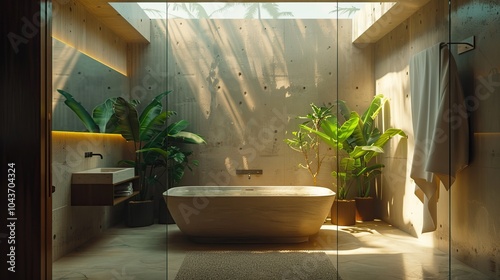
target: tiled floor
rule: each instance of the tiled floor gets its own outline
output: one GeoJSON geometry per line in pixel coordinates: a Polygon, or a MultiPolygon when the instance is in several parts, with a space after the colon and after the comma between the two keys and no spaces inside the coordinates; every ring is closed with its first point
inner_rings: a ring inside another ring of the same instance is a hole
{"type": "MultiPolygon", "coordinates": [[[[339,227],[329,224],[325,224],[316,238],[306,243],[290,244],[199,244],[188,241],[175,225],[154,225],[149,227],[139,228],[116,227],[106,231],[103,235],[53,263],[53,279],[144,279],[148,280],[161,279],[174,279],[187,251],[196,250],[294,250],[323,251],[327,253],[340,275],[344,279],[448,279],[449,264],[447,253],[423,246],[419,240],[383,222],[378,221],[356,225],[352,227],[339,227]]],[[[452,279],[487,279],[489,278],[457,261],[452,261],[452,279]]]]}

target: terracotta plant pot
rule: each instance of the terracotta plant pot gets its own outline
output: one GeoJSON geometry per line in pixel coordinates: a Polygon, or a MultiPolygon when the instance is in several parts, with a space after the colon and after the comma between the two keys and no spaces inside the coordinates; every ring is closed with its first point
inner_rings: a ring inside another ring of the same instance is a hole
{"type": "Polygon", "coordinates": [[[154,201],[150,200],[145,201],[129,201],[127,207],[127,225],[130,227],[139,227],[148,226],[154,224],[154,201]]]}
{"type": "Polygon", "coordinates": [[[357,197],[355,198],[356,204],[356,220],[359,221],[373,221],[375,216],[375,199],[372,197],[357,197]]]}
{"type": "Polygon", "coordinates": [[[355,217],[356,217],[356,200],[335,200],[332,207],[331,212],[331,220],[332,224],[334,224],[342,226],[346,226],[355,225],[356,221],[355,217]]]}

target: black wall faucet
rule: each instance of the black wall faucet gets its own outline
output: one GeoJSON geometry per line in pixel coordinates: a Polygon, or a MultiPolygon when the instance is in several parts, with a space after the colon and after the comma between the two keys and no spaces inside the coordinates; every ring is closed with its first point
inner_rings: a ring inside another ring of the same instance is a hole
{"type": "Polygon", "coordinates": [[[87,158],[95,156],[100,156],[101,159],[103,159],[103,155],[101,154],[90,152],[85,152],[85,158],[87,158]]]}

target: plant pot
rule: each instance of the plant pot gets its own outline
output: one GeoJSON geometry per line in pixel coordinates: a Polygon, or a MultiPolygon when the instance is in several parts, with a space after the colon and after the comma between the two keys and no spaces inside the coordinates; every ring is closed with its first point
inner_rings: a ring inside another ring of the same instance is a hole
{"type": "Polygon", "coordinates": [[[356,217],[356,200],[335,200],[331,209],[331,223],[341,226],[346,226],[355,225],[356,221],[355,217],[356,217]]]}
{"type": "Polygon", "coordinates": [[[129,201],[127,207],[127,225],[130,227],[142,227],[152,225],[154,222],[154,201],[150,200],[145,201],[129,201]]]}
{"type": "Polygon", "coordinates": [[[355,198],[356,204],[356,220],[359,221],[373,221],[375,216],[375,199],[372,197],[357,197],[355,198]]]}

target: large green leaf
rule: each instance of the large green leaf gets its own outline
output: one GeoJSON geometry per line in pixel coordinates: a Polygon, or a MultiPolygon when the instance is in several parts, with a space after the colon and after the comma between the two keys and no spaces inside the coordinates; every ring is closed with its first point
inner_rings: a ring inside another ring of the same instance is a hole
{"type": "Polygon", "coordinates": [[[353,171],[359,164],[354,158],[349,157],[345,157],[340,160],[339,165],[340,170],[346,171],[349,172],[353,171]]]}
{"type": "Polygon", "coordinates": [[[118,119],[118,125],[115,131],[119,133],[128,141],[140,142],[140,132],[139,127],[138,114],[136,109],[134,105],[128,102],[121,97],[117,97],[114,107],[115,114],[118,119]]]}
{"type": "Polygon", "coordinates": [[[141,141],[147,141],[155,134],[159,131],[166,121],[167,115],[166,111],[159,119],[158,116],[163,112],[163,106],[161,102],[164,97],[172,91],[168,91],[160,94],[155,97],[146,107],[142,112],[139,118],[141,141]],[[155,130],[157,131],[150,131],[155,130]]]}
{"type": "Polygon", "coordinates": [[[383,169],[381,168],[386,167],[382,164],[374,164],[372,165],[363,167],[363,168],[359,170],[353,175],[357,177],[362,176],[367,176],[373,172],[373,171],[383,169]]]}
{"type": "Polygon", "coordinates": [[[368,138],[367,143],[367,145],[371,145],[377,141],[380,138],[381,134],[380,130],[379,129],[375,127],[372,131],[368,138]]]}
{"type": "Polygon", "coordinates": [[[334,148],[342,148],[342,143],[352,134],[354,130],[357,126],[358,119],[357,115],[353,115],[352,117],[338,128],[338,124],[336,122],[337,119],[333,117],[324,120],[321,125],[322,131],[317,130],[309,127],[305,125],[300,125],[300,128],[317,135],[328,145],[334,148]]]}
{"type": "Polygon", "coordinates": [[[393,136],[399,135],[406,138],[408,136],[400,129],[390,128],[385,131],[372,145],[362,146],[356,146],[354,150],[350,154],[351,157],[356,158],[364,157],[364,161],[368,162],[375,156],[383,152],[383,147],[393,136]]]}
{"type": "Polygon", "coordinates": [[[66,98],[65,103],[80,119],[89,132],[100,132],[99,127],[91,116],[87,111],[81,104],[80,102],[76,101],[72,95],[60,89],[56,90],[66,98]]]}
{"type": "Polygon", "coordinates": [[[347,121],[343,123],[339,130],[338,135],[338,141],[342,143],[343,142],[347,140],[355,132],[359,122],[359,116],[356,112],[352,112],[350,117],[347,121]]]}
{"type": "Polygon", "coordinates": [[[361,118],[363,125],[362,130],[363,128],[363,134],[367,142],[366,141],[365,145],[368,144],[368,140],[371,136],[372,138],[372,133],[374,129],[374,121],[377,116],[383,107],[383,105],[389,100],[381,94],[379,94],[374,97],[370,105],[366,111],[364,113],[361,118]]]}
{"type": "Polygon", "coordinates": [[[360,117],[358,113],[354,111],[353,110],[350,114],[349,119],[345,122],[353,121],[351,122],[356,122],[355,127],[354,127],[352,132],[346,141],[349,143],[349,148],[350,146],[352,150],[355,146],[366,145],[366,139],[364,135],[363,134],[363,124],[360,117]]]}
{"type": "Polygon", "coordinates": [[[375,155],[379,154],[384,152],[382,148],[377,146],[356,146],[353,151],[349,153],[349,156],[353,158],[359,158],[364,156],[368,154],[368,153],[372,153],[375,155]]]}
{"type": "Polygon", "coordinates": [[[143,141],[149,141],[163,130],[167,119],[167,112],[162,112],[153,119],[147,122],[141,123],[141,131],[140,133],[142,142],[143,141]]]}
{"type": "Polygon", "coordinates": [[[322,121],[321,126],[321,128],[325,134],[330,136],[331,138],[338,139],[338,135],[337,133],[339,132],[338,121],[336,116],[332,116],[322,121]]]}
{"type": "Polygon", "coordinates": [[[186,143],[195,144],[202,144],[206,143],[204,139],[199,135],[191,132],[183,131],[181,131],[173,135],[170,135],[170,137],[174,137],[174,138],[182,140],[182,142],[186,143]]]}
{"type": "Polygon", "coordinates": [[[168,135],[170,136],[174,135],[187,128],[189,124],[190,123],[185,120],[180,120],[169,125],[167,128],[168,135]]]}
{"type": "Polygon", "coordinates": [[[167,140],[168,134],[168,128],[164,128],[164,129],[155,134],[144,144],[143,148],[147,148],[162,147],[165,143],[166,138],[167,140]]]}
{"type": "Polygon", "coordinates": [[[160,132],[155,134],[144,146],[145,148],[149,148],[158,147],[162,145],[164,141],[165,138],[175,135],[187,128],[189,124],[186,120],[181,120],[171,124],[164,129],[160,132]]]}
{"type": "MultiPolygon", "coordinates": [[[[162,111],[162,107],[160,103],[155,106],[148,106],[148,110],[143,111],[139,119],[139,124],[140,130],[141,140],[145,140],[146,137],[151,135],[151,132],[148,132],[148,129],[154,128],[154,124],[153,127],[151,124],[162,111]]],[[[165,119],[166,121],[166,116],[165,119]]]]}
{"type": "Polygon", "coordinates": [[[101,132],[111,132],[107,130],[108,128],[108,123],[112,117],[114,113],[113,106],[116,99],[117,98],[110,98],[106,100],[103,103],[96,106],[93,111],[93,118],[95,122],[99,127],[101,132]]]}
{"type": "Polygon", "coordinates": [[[106,125],[106,127],[105,131],[109,133],[116,133],[116,129],[119,123],[119,120],[115,113],[113,114],[108,121],[106,125]]]}
{"type": "Polygon", "coordinates": [[[161,101],[167,95],[172,92],[171,90],[162,93],[156,96],[147,106],[141,114],[140,119],[142,123],[142,119],[146,117],[149,113],[150,115],[149,111],[155,109],[159,104],[162,109],[163,107],[161,101]]]}
{"type": "MultiPolygon", "coordinates": [[[[397,135],[399,135],[405,138],[407,138],[408,137],[405,132],[401,129],[392,128],[388,128],[378,139],[378,140],[373,143],[372,146],[378,147],[382,148],[391,138],[397,135]]],[[[364,157],[367,162],[371,160],[372,157],[377,155],[378,154],[374,152],[370,152],[364,157]]]]}
{"type": "Polygon", "coordinates": [[[362,118],[363,123],[368,123],[371,119],[372,121],[375,119],[385,103],[386,102],[388,101],[388,98],[384,97],[385,96],[381,94],[377,94],[373,99],[370,105],[367,110],[363,114],[361,120],[362,118]]]}
{"type": "Polygon", "coordinates": [[[336,137],[332,137],[332,136],[325,133],[324,132],[313,129],[305,125],[300,125],[299,127],[304,130],[309,131],[307,132],[313,133],[317,135],[328,145],[334,148],[337,148],[341,143],[338,142],[336,137]]]}
{"type": "Polygon", "coordinates": [[[337,101],[338,109],[339,113],[343,116],[345,120],[348,120],[350,118],[351,114],[352,111],[350,110],[345,101],[341,100],[339,100],[337,101]]]}
{"type": "Polygon", "coordinates": [[[168,161],[169,156],[169,152],[168,151],[161,148],[146,148],[138,150],[137,149],[136,153],[156,153],[160,155],[164,158],[165,161],[168,161]]]}

